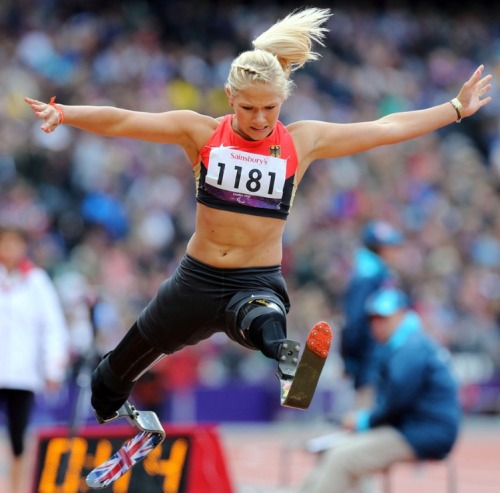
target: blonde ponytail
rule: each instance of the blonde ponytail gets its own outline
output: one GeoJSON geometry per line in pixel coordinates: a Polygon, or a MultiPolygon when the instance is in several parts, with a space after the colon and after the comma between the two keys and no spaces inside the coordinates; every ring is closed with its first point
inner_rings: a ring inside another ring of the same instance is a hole
{"type": "Polygon", "coordinates": [[[286,16],[283,20],[279,21],[255,39],[252,43],[255,48],[267,51],[275,55],[278,59],[285,70],[289,68],[289,72],[301,68],[306,62],[317,59],[319,55],[312,51],[312,43],[316,42],[323,46],[323,39],[328,28],[320,27],[331,15],[329,9],[310,8],[301,11],[297,11],[286,16]]]}
{"type": "Polygon", "coordinates": [[[329,9],[308,8],[300,11],[295,11],[276,23],[251,42],[255,49],[240,54],[232,63],[226,86],[233,93],[238,91],[254,81],[260,81],[275,85],[277,90],[283,94],[284,100],[289,96],[293,83],[289,78],[291,73],[300,68],[307,62],[318,58],[319,54],[312,50],[313,41],[323,46],[323,41],[327,28],[320,26],[332,15],[329,9]]]}

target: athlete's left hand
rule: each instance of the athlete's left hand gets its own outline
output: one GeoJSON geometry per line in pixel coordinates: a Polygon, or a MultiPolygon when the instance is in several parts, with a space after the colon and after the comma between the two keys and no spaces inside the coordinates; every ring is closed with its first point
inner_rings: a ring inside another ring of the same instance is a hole
{"type": "Polygon", "coordinates": [[[489,74],[483,77],[484,65],[480,65],[471,76],[469,80],[464,83],[457,97],[464,109],[463,117],[472,116],[477,110],[491,102],[491,96],[487,96],[492,87],[491,83],[493,76],[489,74]]]}

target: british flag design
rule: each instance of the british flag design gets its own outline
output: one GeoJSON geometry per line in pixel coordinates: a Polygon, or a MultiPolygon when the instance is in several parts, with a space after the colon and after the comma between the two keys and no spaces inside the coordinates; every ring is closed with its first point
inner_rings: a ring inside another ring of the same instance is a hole
{"type": "Polygon", "coordinates": [[[94,469],[87,475],[86,481],[88,486],[92,488],[104,488],[112,483],[123,475],[148,454],[158,445],[163,441],[164,435],[158,433],[154,433],[142,431],[124,444],[118,451],[114,453],[110,459],[94,469]]]}

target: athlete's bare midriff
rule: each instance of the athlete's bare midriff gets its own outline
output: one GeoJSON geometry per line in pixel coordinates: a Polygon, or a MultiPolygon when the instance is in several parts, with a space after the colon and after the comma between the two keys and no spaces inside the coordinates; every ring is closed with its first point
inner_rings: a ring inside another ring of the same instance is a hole
{"type": "Polygon", "coordinates": [[[187,248],[187,253],[194,258],[206,264],[220,268],[257,267],[279,265],[282,259],[282,237],[285,224],[284,220],[231,212],[210,208],[199,203],[197,207],[196,231],[189,241],[187,248]]]}

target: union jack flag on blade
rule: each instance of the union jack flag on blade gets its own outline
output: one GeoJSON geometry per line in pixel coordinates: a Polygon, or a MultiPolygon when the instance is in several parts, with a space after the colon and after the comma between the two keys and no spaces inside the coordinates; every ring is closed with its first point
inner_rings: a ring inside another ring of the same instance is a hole
{"type": "Polygon", "coordinates": [[[94,469],[87,475],[86,481],[88,486],[92,488],[103,488],[109,485],[123,475],[148,454],[158,445],[162,442],[165,436],[159,433],[154,433],[142,431],[124,444],[118,451],[114,453],[110,459],[94,469]]]}

